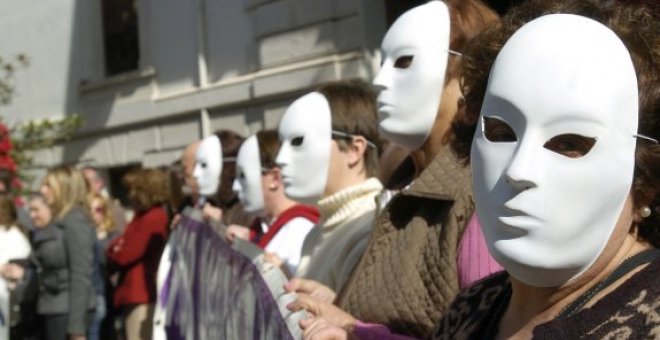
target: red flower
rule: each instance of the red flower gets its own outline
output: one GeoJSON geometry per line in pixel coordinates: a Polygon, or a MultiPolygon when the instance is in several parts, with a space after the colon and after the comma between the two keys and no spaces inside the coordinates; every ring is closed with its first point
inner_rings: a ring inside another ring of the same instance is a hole
{"type": "Polygon", "coordinates": [[[6,155],[0,155],[0,169],[5,169],[11,172],[11,173],[15,173],[17,169],[17,167],[14,161],[10,156],[6,155]]]}
{"type": "Polygon", "coordinates": [[[7,154],[12,150],[13,146],[10,139],[8,138],[0,138],[0,154],[7,154]]]}
{"type": "Polygon", "coordinates": [[[9,153],[13,147],[8,130],[4,124],[0,123],[0,154],[4,154],[9,153]]]}

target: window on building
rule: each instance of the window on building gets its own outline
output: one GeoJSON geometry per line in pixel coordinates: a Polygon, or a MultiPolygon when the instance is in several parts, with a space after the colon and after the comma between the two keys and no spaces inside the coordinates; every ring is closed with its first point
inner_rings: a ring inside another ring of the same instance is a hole
{"type": "Polygon", "coordinates": [[[138,28],[137,0],[102,0],[102,13],[105,56],[105,70],[106,76],[110,76],[138,69],[140,55],[139,51],[138,28]]]}

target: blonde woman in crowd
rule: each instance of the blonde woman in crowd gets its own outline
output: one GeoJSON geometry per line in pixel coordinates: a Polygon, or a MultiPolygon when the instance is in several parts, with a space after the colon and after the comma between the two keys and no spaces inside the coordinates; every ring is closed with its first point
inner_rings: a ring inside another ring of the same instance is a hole
{"type": "Polygon", "coordinates": [[[38,303],[38,313],[44,316],[44,331],[47,339],[72,339],[84,339],[95,304],[95,297],[93,284],[94,250],[94,232],[89,216],[89,207],[87,201],[87,186],[83,176],[79,170],[66,166],[59,166],[48,170],[40,189],[53,214],[52,226],[41,230],[41,235],[34,235],[35,254],[42,268],[39,274],[40,293],[38,303]],[[45,246],[51,242],[53,246],[45,246]]]}
{"type": "MultiPolygon", "coordinates": [[[[88,215],[87,186],[80,171],[66,165],[49,169],[40,187],[40,192],[52,215],[52,221],[49,225],[48,217],[45,207],[41,206],[40,198],[32,198],[31,203],[31,214],[37,227],[32,240],[34,251],[33,259],[36,263],[39,288],[37,300],[37,314],[42,318],[40,323],[44,339],[51,340],[74,340],[86,339],[86,331],[92,318],[95,305],[95,297],[93,284],[94,260],[94,231],[88,215]]],[[[3,276],[18,280],[23,279],[24,271],[20,266],[14,266],[9,270],[3,270],[3,276]]]]}
{"type": "Polygon", "coordinates": [[[107,267],[107,261],[104,252],[108,244],[117,234],[115,227],[115,221],[112,214],[112,208],[109,199],[98,193],[90,193],[89,198],[91,213],[95,228],[96,234],[96,246],[95,248],[98,265],[98,270],[95,274],[94,279],[94,283],[97,303],[93,321],[88,331],[89,340],[93,340],[101,338],[102,328],[112,330],[112,327],[102,327],[104,320],[108,319],[108,323],[111,325],[114,318],[114,314],[107,302],[112,296],[112,285],[109,278],[107,267]]]}
{"type": "MultiPolygon", "coordinates": [[[[0,268],[5,266],[10,260],[27,258],[30,253],[30,245],[25,235],[16,223],[17,215],[13,202],[10,196],[6,195],[0,195],[0,268]]],[[[9,293],[9,288],[14,282],[4,279],[0,279],[0,340],[5,340],[9,339],[10,324],[9,293]]]]}

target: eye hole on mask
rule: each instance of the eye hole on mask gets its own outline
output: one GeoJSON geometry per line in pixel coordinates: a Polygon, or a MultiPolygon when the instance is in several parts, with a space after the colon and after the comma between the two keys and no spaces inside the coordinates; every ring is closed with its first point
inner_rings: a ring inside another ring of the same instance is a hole
{"type": "Polygon", "coordinates": [[[237,175],[237,176],[240,180],[244,180],[245,179],[245,175],[244,172],[240,171],[239,171],[237,175]]]}
{"type": "Polygon", "coordinates": [[[514,142],[518,140],[516,135],[512,128],[508,124],[501,120],[497,118],[489,117],[483,117],[484,134],[487,139],[492,142],[514,142]]]}
{"type": "Polygon", "coordinates": [[[547,149],[570,158],[579,158],[585,156],[592,148],[596,144],[596,139],[575,134],[563,134],[554,137],[547,141],[543,146],[547,149]]]}
{"type": "Polygon", "coordinates": [[[207,164],[204,162],[200,163],[199,162],[200,167],[205,168],[207,167],[207,164]]]}
{"type": "Polygon", "coordinates": [[[395,67],[398,68],[402,69],[406,69],[411,66],[412,62],[413,62],[414,56],[412,55],[407,55],[397,58],[397,59],[394,64],[395,67]]]}
{"type": "Polygon", "coordinates": [[[298,136],[300,137],[296,137],[291,140],[291,145],[294,146],[300,146],[302,145],[304,141],[304,137],[302,136],[298,136]]]}

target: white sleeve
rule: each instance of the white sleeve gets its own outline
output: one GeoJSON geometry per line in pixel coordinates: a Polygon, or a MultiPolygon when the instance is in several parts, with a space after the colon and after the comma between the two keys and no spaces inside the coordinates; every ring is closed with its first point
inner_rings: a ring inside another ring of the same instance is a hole
{"type": "Polygon", "coordinates": [[[28,240],[26,236],[16,227],[10,227],[2,236],[6,239],[2,241],[3,247],[2,254],[0,262],[5,263],[12,259],[23,259],[28,257],[31,252],[31,248],[28,240]]]}
{"type": "Polygon", "coordinates": [[[303,217],[297,217],[292,219],[282,227],[271,241],[266,248],[266,251],[275,253],[284,261],[290,273],[296,273],[296,270],[301,258],[302,247],[306,236],[314,226],[314,223],[303,217]]]}

